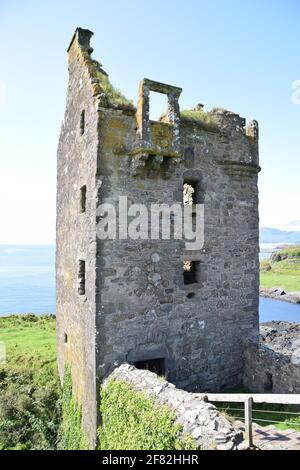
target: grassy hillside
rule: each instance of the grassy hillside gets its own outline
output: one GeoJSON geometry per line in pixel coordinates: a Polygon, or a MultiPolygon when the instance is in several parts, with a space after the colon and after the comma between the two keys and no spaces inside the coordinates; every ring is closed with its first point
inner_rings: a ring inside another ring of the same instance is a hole
{"type": "Polygon", "coordinates": [[[57,435],[60,418],[59,384],[56,365],[55,317],[49,316],[39,317],[32,315],[18,315],[7,317],[0,317],[0,342],[6,346],[6,363],[0,364],[0,449],[54,449],[56,445],[57,435]]]}
{"type": "Polygon", "coordinates": [[[296,246],[283,249],[273,254],[270,259],[261,261],[260,266],[261,271],[260,276],[260,281],[261,287],[269,288],[280,287],[287,291],[300,291],[300,246],[296,246]]]}

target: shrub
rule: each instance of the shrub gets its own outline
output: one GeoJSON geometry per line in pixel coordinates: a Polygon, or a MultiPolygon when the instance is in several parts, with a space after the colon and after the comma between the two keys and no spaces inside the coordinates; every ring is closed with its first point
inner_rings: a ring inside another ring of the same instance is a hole
{"type": "Polygon", "coordinates": [[[0,383],[0,450],[13,449],[35,450],[39,449],[48,450],[55,449],[60,418],[59,397],[59,386],[56,378],[47,385],[41,386],[34,384],[33,378],[31,373],[16,373],[9,371],[2,371],[0,383]]]}
{"type": "Polygon", "coordinates": [[[99,442],[99,448],[102,450],[161,450],[184,449],[197,449],[196,445],[192,439],[186,436],[182,436],[182,427],[175,422],[175,414],[169,410],[166,406],[157,405],[154,400],[143,393],[135,391],[129,384],[120,381],[110,380],[105,388],[101,393],[101,404],[100,409],[102,417],[102,424],[98,430],[99,442]]]}
{"type": "Polygon", "coordinates": [[[260,263],[260,271],[262,272],[266,272],[271,270],[272,268],[272,267],[269,261],[265,260],[262,260],[260,263]]]}

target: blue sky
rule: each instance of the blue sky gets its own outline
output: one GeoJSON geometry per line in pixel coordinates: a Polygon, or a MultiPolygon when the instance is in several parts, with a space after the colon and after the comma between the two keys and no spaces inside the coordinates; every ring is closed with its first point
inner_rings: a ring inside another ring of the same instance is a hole
{"type": "Polygon", "coordinates": [[[249,119],[257,119],[260,124],[260,159],[263,170],[260,175],[260,213],[262,226],[284,227],[291,222],[300,227],[299,184],[300,166],[299,149],[300,105],[292,102],[292,83],[300,79],[300,0],[254,0],[247,2],[236,0],[152,0],[66,1],[0,0],[0,141],[1,175],[0,200],[1,220],[0,243],[53,243],[55,239],[55,211],[56,149],[59,130],[64,111],[67,80],[67,57],[66,50],[75,28],[79,26],[91,29],[95,34],[92,40],[95,58],[99,59],[110,76],[111,81],[130,98],[137,100],[138,81],[144,77],[181,86],[183,91],[180,103],[182,109],[192,107],[198,103],[204,103],[206,109],[218,106],[232,110],[249,119]]]}

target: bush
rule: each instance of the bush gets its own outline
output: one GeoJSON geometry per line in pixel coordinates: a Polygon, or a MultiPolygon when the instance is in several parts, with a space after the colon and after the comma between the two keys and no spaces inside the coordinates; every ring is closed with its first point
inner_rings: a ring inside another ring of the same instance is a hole
{"type": "Polygon", "coordinates": [[[55,380],[47,385],[41,386],[34,384],[33,378],[31,373],[16,373],[8,371],[1,371],[0,386],[0,450],[13,449],[35,450],[39,449],[48,450],[55,449],[60,418],[59,397],[59,388],[58,381],[55,380]]]}
{"type": "Polygon", "coordinates": [[[197,449],[196,445],[191,438],[182,436],[182,427],[175,422],[175,414],[169,410],[166,406],[157,405],[154,400],[143,393],[135,391],[131,386],[124,382],[110,380],[101,394],[101,404],[100,409],[102,417],[102,424],[98,430],[99,442],[99,448],[102,450],[162,450],[185,449],[197,449]]]}
{"type": "Polygon", "coordinates": [[[265,260],[262,260],[260,263],[260,271],[262,272],[266,272],[271,270],[272,268],[272,267],[269,261],[265,260]]]}

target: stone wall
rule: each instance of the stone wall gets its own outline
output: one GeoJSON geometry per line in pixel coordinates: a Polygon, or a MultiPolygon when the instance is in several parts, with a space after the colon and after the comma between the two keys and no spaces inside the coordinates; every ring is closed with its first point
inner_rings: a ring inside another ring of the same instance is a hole
{"type": "Polygon", "coordinates": [[[100,120],[100,153],[97,179],[100,187],[99,202],[118,204],[118,197],[127,195],[130,203],[141,203],[150,208],[151,203],[171,205],[182,201],[184,180],[198,182],[200,200],[204,203],[204,246],[200,251],[186,252],[183,240],[112,240],[98,241],[98,283],[99,299],[97,309],[97,375],[104,378],[118,364],[157,358],[164,358],[168,380],[187,390],[216,391],[236,386],[242,382],[243,370],[242,357],[243,339],[250,336],[258,336],[258,207],[256,155],[253,149],[253,142],[241,128],[209,132],[196,122],[181,120],[180,134],[182,158],[153,156],[145,154],[132,156],[132,151],[139,146],[135,117],[103,108],[99,110],[100,120]],[[198,283],[184,285],[183,260],[191,260],[200,262],[198,283]]]}
{"type": "Polygon", "coordinates": [[[271,322],[261,326],[261,339],[259,343],[251,341],[247,341],[244,353],[245,362],[244,375],[244,385],[250,390],[255,393],[270,393],[287,394],[291,393],[300,394],[300,325],[286,322],[271,322]]]}
{"type": "Polygon", "coordinates": [[[57,178],[57,224],[56,247],[56,297],[58,365],[61,378],[63,377],[65,363],[69,364],[72,371],[73,392],[78,402],[82,404],[84,428],[92,446],[96,443],[97,407],[95,360],[95,316],[96,304],[95,300],[96,256],[96,212],[97,191],[95,179],[98,145],[98,117],[93,97],[93,86],[86,68],[85,58],[90,52],[88,43],[91,33],[87,31],[85,35],[80,34],[78,38],[74,37],[69,49],[69,80],[67,94],[66,110],[61,128],[58,149],[57,178]],[[84,294],[79,293],[79,260],[85,261],[85,276],[87,280],[84,294]],[[81,188],[86,185],[86,208],[84,213],[81,209],[81,188]],[[84,132],[82,132],[82,114],[84,110],[84,132]]]}
{"type": "Polygon", "coordinates": [[[145,370],[139,370],[128,364],[124,364],[114,370],[110,377],[104,381],[103,387],[105,387],[108,379],[114,379],[120,381],[124,381],[132,385],[136,391],[145,393],[156,400],[159,405],[166,405],[176,414],[176,422],[182,425],[184,434],[191,436],[198,446],[204,450],[232,450],[245,449],[246,445],[240,432],[235,431],[229,422],[217,410],[214,405],[204,402],[200,396],[195,393],[191,393],[180,390],[170,383],[155,374],[145,370]]]}

